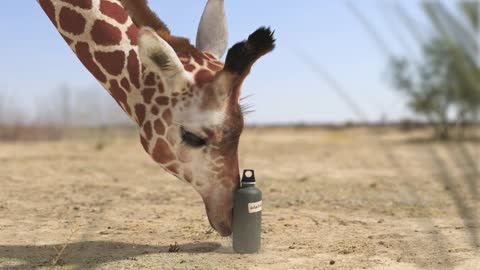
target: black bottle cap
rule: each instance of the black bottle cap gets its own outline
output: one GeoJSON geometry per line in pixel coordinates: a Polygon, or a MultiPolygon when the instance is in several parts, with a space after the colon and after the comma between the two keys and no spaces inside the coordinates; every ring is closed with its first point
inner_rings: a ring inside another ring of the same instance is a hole
{"type": "Polygon", "coordinates": [[[254,171],[255,170],[247,169],[243,171],[243,174],[241,182],[242,182],[242,185],[255,185],[255,181],[256,183],[254,171]]]}

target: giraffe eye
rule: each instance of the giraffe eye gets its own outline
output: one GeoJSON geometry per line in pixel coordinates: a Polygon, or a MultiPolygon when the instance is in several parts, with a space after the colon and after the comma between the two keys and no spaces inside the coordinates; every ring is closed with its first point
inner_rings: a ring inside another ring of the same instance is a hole
{"type": "Polygon", "coordinates": [[[204,146],[207,144],[207,140],[193,133],[186,130],[182,127],[181,128],[181,137],[183,142],[189,146],[195,148],[199,148],[204,146]]]}

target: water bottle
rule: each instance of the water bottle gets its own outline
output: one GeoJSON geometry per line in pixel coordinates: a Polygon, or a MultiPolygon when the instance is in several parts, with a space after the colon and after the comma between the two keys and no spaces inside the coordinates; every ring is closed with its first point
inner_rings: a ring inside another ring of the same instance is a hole
{"type": "Polygon", "coordinates": [[[260,250],[261,242],[261,225],[262,203],[262,192],[254,185],[256,184],[254,170],[244,170],[239,189],[235,193],[234,198],[233,221],[233,248],[237,253],[246,254],[256,253],[260,250]]]}

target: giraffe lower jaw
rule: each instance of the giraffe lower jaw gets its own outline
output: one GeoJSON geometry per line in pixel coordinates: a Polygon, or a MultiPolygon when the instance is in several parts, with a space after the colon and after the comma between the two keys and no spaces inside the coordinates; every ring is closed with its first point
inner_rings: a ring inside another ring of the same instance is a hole
{"type": "Polygon", "coordinates": [[[232,227],[233,211],[232,207],[221,206],[217,204],[210,206],[206,202],[206,210],[209,222],[213,229],[219,233],[222,237],[226,237],[232,235],[232,227]]]}
{"type": "Polygon", "coordinates": [[[229,223],[225,222],[220,222],[215,225],[209,219],[211,226],[223,237],[227,237],[231,235],[232,233],[231,225],[227,225],[232,223],[231,222],[231,220],[229,223]]]}

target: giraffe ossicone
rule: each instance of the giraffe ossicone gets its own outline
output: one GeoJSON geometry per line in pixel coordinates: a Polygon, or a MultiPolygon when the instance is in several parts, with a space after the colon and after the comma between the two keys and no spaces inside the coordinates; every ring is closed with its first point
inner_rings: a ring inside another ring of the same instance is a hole
{"type": "Polygon", "coordinates": [[[244,122],[239,100],[242,83],[255,61],[274,48],[273,33],[267,28],[261,28],[250,35],[248,39],[233,46],[228,53],[224,64],[217,59],[225,52],[227,39],[226,24],[223,7],[223,0],[209,0],[202,17],[197,37],[197,47],[192,46],[186,39],[173,36],[163,22],[148,8],[146,0],[37,0],[59,32],[82,63],[110,94],[120,106],[139,127],[141,144],[149,155],[166,170],[180,179],[192,184],[204,201],[208,218],[214,229],[224,236],[231,234],[233,194],[239,183],[238,145],[244,122]]]}

